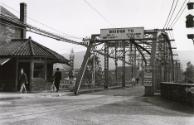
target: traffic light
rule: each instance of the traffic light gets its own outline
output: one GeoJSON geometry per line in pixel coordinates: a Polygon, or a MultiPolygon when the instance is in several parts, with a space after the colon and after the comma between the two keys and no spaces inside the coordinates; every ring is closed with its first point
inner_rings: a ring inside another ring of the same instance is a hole
{"type": "Polygon", "coordinates": [[[194,9],[194,2],[188,2],[187,5],[188,10],[194,9]]]}
{"type": "Polygon", "coordinates": [[[194,16],[190,14],[186,16],[186,26],[187,28],[191,28],[194,27],[194,21],[193,20],[194,16]]]}
{"type": "Polygon", "coordinates": [[[194,39],[194,34],[187,34],[187,38],[190,39],[194,39]]]}
{"type": "Polygon", "coordinates": [[[192,40],[194,45],[194,34],[187,34],[187,38],[192,40]]]}

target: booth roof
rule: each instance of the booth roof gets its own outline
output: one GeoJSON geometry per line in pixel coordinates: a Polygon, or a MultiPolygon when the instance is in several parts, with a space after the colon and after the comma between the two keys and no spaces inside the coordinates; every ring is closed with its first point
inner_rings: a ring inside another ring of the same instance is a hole
{"type": "Polygon", "coordinates": [[[11,41],[11,42],[0,45],[0,58],[3,57],[36,57],[41,57],[53,60],[54,61],[57,63],[62,63],[69,64],[69,60],[66,59],[66,58],[52,50],[30,39],[15,39],[11,41]]]}

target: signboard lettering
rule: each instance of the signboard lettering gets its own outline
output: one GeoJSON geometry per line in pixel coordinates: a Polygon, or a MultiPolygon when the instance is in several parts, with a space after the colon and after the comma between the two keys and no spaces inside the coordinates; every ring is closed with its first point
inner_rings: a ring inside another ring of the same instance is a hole
{"type": "Polygon", "coordinates": [[[151,66],[147,66],[145,69],[144,78],[144,86],[152,86],[152,67],[151,66]]]}
{"type": "Polygon", "coordinates": [[[103,40],[120,40],[135,39],[143,39],[144,37],[144,27],[131,27],[129,28],[118,28],[102,29],[100,31],[100,38],[103,40]]]}

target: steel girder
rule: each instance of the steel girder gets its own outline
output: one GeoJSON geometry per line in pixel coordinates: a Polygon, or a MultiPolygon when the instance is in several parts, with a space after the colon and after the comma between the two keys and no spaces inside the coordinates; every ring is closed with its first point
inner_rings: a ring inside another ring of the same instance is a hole
{"type": "Polygon", "coordinates": [[[158,86],[161,81],[170,81],[174,79],[173,57],[173,53],[171,49],[171,43],[167,33],[163,31],[159,30],[145,30],[145,34],[144,36],[145,38],[141,40],[136,40],[132,39],[121,41],[102,41],[98,40],[99,34],[98,34],[94,36],[96,37],[92,38],[91,43],[95,46],[101,45],[104,44],[102,48],[100,50],[98,49],[92,51],[96,52],[104,56],[104,88],[108,88],[109,84],[109,79],[108,81],[109,73],[108,75],[109,65],[109,58],[111,58],[115,59],[115,72],[116,82],[118,82],[117,79],[117,74],[118,60],[122,60],[123,69],[122,67],[123,75],[122,85],[124,88],[125,84],[125,64],[132,65],[130,66],[135,67],[136,65],[135,63],[141,60],[143,60],[144,64],[143,63],[144,68],[142,69],[146,69],[146,67],[152,67],[152,85],[150,90],[151,94],[156,90],[158,89],[158,86]],[[134,50],[135,54],[134,59],[128,59],[130,58],[125,55],[129,54],[128,55],[132,54],[132,50],[134,50]]]}

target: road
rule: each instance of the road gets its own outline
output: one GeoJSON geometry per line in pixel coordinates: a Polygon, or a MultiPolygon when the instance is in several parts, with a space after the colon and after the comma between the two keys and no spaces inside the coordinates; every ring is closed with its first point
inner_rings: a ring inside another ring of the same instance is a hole
{"type": "Polygon", "coordinates": [[[15,94],[14,97],[10,96],[5,98],[0,98],[0,125],[194,125],[194,113],[193,108],[182,105],[177,103],[162,99],[158,96],[150,97],[143,97],[144,88],[139,86],[138,87],[121,89],[116,89],[97,92],[93,93],[83,94],[78,96],[74,96],[70,93],[64,93],[54,94],[50,93],[38,94],[15,94]]]}

